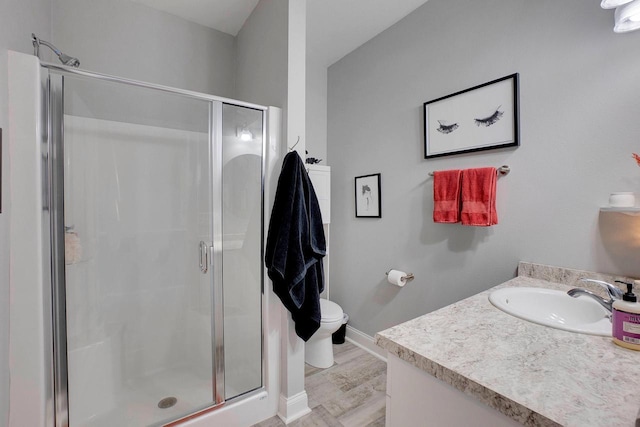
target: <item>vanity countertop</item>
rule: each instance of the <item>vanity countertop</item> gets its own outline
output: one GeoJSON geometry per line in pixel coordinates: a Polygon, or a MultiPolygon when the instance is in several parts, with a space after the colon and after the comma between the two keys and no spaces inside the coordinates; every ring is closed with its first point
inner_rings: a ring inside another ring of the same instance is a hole
{"type": "Polygon", "coordinates": [[[640,353],[617,346],[609,338],[568,332],[538,325],[512,316],[494,307],[487,298],[491,291],[504,287],[524,286],[566,290],[578,286],[577,279],[586,277],[609,281],[630,279],[520,262],[517,278],[433,312],[378,333],[374,336],[376,344],[394,355],[527,426],[634,426],[640,405],[640,353]]]}

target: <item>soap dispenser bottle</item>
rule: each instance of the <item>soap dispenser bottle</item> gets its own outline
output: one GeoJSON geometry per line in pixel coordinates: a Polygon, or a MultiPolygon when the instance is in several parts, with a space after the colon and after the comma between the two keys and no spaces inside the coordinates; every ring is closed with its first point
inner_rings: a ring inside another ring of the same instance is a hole
{"type": "MultiPolygon", "coordinates": [[[[637,301],[637,297],[633,292],[633,283],[625,283],[627,286],[627,292],[623,295],[623,299],[614,301],[612,308],[612,328],[613,342],[618,345],[633,350],[640,351],[640,305],[637,301]]],[[[640,280],[634,280],[636,287],[640,285],[640,280]]]]}

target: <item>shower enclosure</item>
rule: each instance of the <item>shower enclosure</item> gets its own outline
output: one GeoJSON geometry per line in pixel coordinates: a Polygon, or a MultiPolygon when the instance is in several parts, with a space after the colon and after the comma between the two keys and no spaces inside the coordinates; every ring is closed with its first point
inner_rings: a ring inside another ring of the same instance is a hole
{"type": "Polygon", "coordinates": [[[45,285],[52,289],[54,399],[56,426],[129,426],[162,425],[217,406],[264,387],[262,315],[263,305],[263,188],[265,108],[211,96],[43,64],[47,157],[43,160],[45,200],[43,223],[45,237],[45,285]]]}

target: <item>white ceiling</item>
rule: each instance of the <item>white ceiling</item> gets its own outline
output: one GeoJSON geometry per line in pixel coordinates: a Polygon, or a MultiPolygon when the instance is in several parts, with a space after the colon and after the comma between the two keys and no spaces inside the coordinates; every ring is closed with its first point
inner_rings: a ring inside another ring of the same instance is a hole
{"type": "MultiPolygon", "coordinates": [[[[307,54],[317,63],[329,66],[392,25],[426,2],[428,0],[307,0],[307,54]]],[[[260,0],[132,0],[148,6],[218,30],[236,36],[246,20],[260,0]]]]}
{"type": "Polygon", "coordinates": [[[324,65],[329,66],[394,24],[409,14],[428,0],[307,0],[307,54],[324,65]]]}
{"type": "Polygon", "coordinates": [[[190,21],[236,36],[246,20],[257,4],[259,0],[131,0],[133,1],[183,18],[190,21]]]}

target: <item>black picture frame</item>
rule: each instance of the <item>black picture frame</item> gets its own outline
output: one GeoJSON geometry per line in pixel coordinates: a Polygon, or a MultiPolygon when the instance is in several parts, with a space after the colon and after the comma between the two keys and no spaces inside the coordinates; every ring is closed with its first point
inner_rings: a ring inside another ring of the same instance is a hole
{"type": "Polygon", "coordinates": [[[424,159],[488,150],[519,146],[519,74],[516,73],[423,103],[424,135],[424,159]]]}
{"type": "Polygon", "coordinates": [[[2,156],[3,151],[2,142],[2,128],[0,128],[0,215],[2,212],[2,161],[3,163],[2,156]]]}
{"type": "Polygon", "coordinates": [[[355,191],[355,214],[356,218],[381,218],[381,173],[355,177],[354,183],[355,191]]]}

